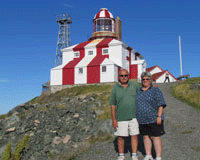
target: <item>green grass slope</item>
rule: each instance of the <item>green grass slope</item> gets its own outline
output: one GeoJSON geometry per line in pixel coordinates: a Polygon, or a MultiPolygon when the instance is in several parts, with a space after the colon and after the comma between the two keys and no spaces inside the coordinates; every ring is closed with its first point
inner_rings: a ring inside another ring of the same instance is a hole
{"type": "Polygon", "coordinates": [[[177,85],[173,87],[173,88],[171,92],[174,97],[181,100],[181,101],[185,102],[190,105],[199,110],[200,110],[200,88],[196,87],[195,90],[192,86],[196,85],[200,85],[200,77],[195,77],[197,78],[191,78],[183,81],[177,85]]]}

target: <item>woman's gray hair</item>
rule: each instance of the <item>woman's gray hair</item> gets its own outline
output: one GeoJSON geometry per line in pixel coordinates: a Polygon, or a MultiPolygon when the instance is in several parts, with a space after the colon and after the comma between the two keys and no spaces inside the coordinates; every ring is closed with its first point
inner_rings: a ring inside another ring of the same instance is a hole
{"type": "Polygon", "coordinates": [[[149,77],[152,81],[152,76],[150,72],[143,72],[141,75],[141,79],[142,81],[143,77],[149,77]]]}

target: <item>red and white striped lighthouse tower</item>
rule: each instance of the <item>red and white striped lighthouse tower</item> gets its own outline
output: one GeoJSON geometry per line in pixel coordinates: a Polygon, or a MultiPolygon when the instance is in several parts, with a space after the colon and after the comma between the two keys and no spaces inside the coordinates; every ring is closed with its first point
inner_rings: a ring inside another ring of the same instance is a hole
{"type": "Polygon", "coordinates": [[[121,41],[121,21],[119,17],[115,20],[113,15],[105,8],[101,8],[99,12],[94,16],[93,23],[93,33],[91,37],[86,41],[69,47],[62,50],[63,55],[62,58],[62,63],[61,65],[51,69],[51,75],[50,86],[58,86],[80,84],[102,83],[109,82],[118,82],[118,72],[120,68],[124,68],[130,71],[130,78],[139,79],[141,73],[146,70],[146,63],[142,55],[132,48],[121,41]]]}

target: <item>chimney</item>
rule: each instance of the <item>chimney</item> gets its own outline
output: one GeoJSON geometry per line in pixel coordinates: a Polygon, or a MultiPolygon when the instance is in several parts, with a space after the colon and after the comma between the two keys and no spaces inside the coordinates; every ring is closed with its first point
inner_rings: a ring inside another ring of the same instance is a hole
{"type": "Polygon", "coordinates": [[[121,30],[121,21],[119,17],[117,15],[116,22],[116,38],[121,41],[122,37],[121,30]]]}

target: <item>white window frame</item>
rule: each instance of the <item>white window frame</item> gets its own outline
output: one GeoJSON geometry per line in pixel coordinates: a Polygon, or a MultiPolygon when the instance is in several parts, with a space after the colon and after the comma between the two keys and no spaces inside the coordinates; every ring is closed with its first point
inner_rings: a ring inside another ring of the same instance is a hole
{"type": "Polygon", "coordinates": [[[83,74],[83,68],[81,68],[83,67],[79,68],[79,74],[83,74]]]}
{"type": "Polygon", "coordinates": [[[107,55],[108,53],[108,48],[104,48],[102,51],[102,55],[107,55]],[[107,53],[104,53],[105,50],[107,53]]]}
{"type": "Polygon", "coordinates": [[[80,52],[74,52],[74,58],[79,58],[80,56],[80,52]]]}
{"type": "Polygon", "coordinates": [[[102,72],[104,72],[105,73],[107,69],[108,68],[104,65],[103,67],[102,65],[102,72]]]}
{"type": "Polygon", "coordinates": [[[88,55],[93,55],[93,50],[89,50],[88,53],[88,55]]]}

